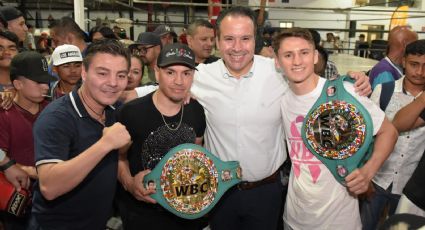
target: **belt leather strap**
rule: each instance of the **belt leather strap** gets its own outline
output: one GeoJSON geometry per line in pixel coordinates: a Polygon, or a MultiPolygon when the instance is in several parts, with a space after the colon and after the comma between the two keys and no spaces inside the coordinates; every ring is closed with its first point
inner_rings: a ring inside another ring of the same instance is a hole
{"type": "Polygon", "coordinates": [[[237,187],[240,190],[246,190],[253,189],[266,184],[270,184],[276,182],[279,177],[279,171],[281,170],[278,170],[271,175],[261,180],[253,182],[243,181],[238,184],[237,187]]]}

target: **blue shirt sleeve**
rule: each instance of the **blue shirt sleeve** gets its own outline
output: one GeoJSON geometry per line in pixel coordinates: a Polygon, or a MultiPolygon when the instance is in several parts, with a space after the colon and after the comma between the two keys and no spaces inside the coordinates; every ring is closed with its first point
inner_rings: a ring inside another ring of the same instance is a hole
{"type": "Polygon", "coordinates": [[[372,83],[372,91],[378,84],[382,84],[387,82],[394,81],[394,77],[392,76],[391,72],[386,71],[377,75],[374,79],[372,83]]]}
{"type": "Polygon", "coordinates": [[[70,159],[69,158],[70,146],[72,145],[73,137],[75,134],[75,124],[73,124],[74,119],[67,115],[65,112],[50,110],[49,112],[41,114],[34,125],[33,133],[34,135],[35,161],[37,166],[46,163],[56,163],[70,159]]]}

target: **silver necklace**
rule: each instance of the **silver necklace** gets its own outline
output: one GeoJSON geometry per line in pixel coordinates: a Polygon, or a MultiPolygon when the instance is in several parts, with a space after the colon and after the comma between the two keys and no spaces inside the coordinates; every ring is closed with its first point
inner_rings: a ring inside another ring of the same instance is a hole
{"type": "Polygon", "coordinates": [[[166,122],[164,117],[162,113],[160,112],[162,119],[164,123],[169,130],[174,131],[178,130],[182,122],[182,120],[184,112],[184,107],[182,103],[181,110],[182,111],[181,114],[180,120],[177,126],[175,127],[177,128],[173,128],[169,126],[166,122]]]}

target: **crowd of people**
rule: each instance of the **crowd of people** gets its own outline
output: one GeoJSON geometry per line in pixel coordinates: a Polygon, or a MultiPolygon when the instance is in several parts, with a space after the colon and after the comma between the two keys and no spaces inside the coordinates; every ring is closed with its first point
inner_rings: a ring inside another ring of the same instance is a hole
{"type": "Polygon", "coordinates": [[[329,61],[326,48],[335,49],[335,38],[328,34],[325,42],[321,42],[320,34],[315,30],[299,28],[286,29],[269,38],[269,31],[263,30],[254,11],[246,7],[233,7],[222,11],[213,23],[199,18],[189,25],[180,39],[169,25],[159,25],[153,32],[143,32],[128,46],[114,30],[106,26],[94,27],[86,34],[71,17],[64,17],[50,24],[51,51],[47,42],[40,50],[21,12],[13,7],[0,7],[0,170],[17,191],[25,189],[32,193],[32,201],[23,216],[16,216],[0,210],[0,229],[48,230],[53,229],[104,229],[111,216],[119,216],[125,229],[273,229],[376,229],[387,218],[399,213],[408,213],[425,217],[425,185],[421,176],[424,172],[425,127],[425,40],[418,40],[418,35],[407,26],[395,27],[389,34],[387,56],[370,71],[369,77],[362,72],[347,72],[354,83],[344,82],[345,91],[371,116],[372,134],[375,138],[371,156],[365,163],[344,176],[342,184],[335,179],[330,168],[308,150],[301,137],[303,121],[321,95],[327,82],[340,78],[335,64],[329,61]],[[182,219],[160,207],[151,195],[156,189],[144,186],[143,179],[170,149],[184,142],[202,145],[223,161],[238,161],[243,171],[242,183],[230,189],[207,216],[196,220],[182,219]],[[282,165],[290,160],[291,166],[288,184],[283,183],[282,165]]]}

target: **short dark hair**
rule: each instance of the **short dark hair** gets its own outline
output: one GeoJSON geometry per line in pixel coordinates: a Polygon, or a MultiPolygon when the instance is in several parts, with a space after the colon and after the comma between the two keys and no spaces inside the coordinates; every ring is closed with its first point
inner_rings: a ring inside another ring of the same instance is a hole
{"type": "Polygon", "coordinates": [[[89,37],[90,41],[93,41],[93,37],[94,33],[98,32],[101,33],[104,38],[117,39],[119,39],[118,38],[111,28],[106,26],[96,26],[92,28],[89,33],[89,37]]]}
{"type": "Polygon", "coordinates": [[[57,34],[63,36],[69,33],[73,34],[77,37],[83,40],[87,40],[87,37],[85,33],[74,20],[70,17],[63,17],[60,19],[52,22],[52,24],[48,27],[51,29],[57,34]]]}
{"type": "Polygon", "coordinates": [[[130,67],[131,61],[130,54],[129,50],[124,47],[124,44],[115,39],[104,39],[90,44],[87,48],[85,57],[83,60],[83,64],[87,72],[91,63],[92,58],[98,53],[101,53],[110,54],[114,56],[121,56],[125,58],[127,62],[127,69],[131,68],[130,67]]]}
{"type": "Polygon", "coordinates": [[[280,47],[281,42],[285,39],[291,37],[296,37],[301,38],[312,44],[314,48],[316,47],[314,39],[312,35],[309,31],[310,30],[302,28],[296,27],[292,28],[289,28],[284,30],[274,38],[273,44],[273,48],[276,54],[277,54],[280,47]]]}
{"type": "Polygon", "coordinates": [[[406,57],[409,55],[415,55],[420,56],[425,55],[425,40],[423,39],[419,40],[418,40],[411,43],[406,46],[405,52],[404,56],[406,57]]]}
{"type": "Polygon", "coordinates": [[[312,34],[315,44],[316,47],[320,46],[321,39],[321,35],[320,34],[317,30],[311,29],[309,29],[309,32],[312,34]]]}
{"type": "Polygon", "coordinates": [[[254,36],[256,36],[257,25],[255,19],[255,15],[253,11],[250,8],[241,6],[236,6],[223,11],[222,10],[218,17],[216,23],[217,33],[217,37],[220,38],[220,26],[223,19],[227,16],[244,16],[249,18],[252,22],[254,26],[254,36]]]}
{"type": "Polygon", "coordinates": [[[360,34],[359,37],[365,38],[365,35],[364,34],[360,34]]]}
{"type": "Polygon", "coordinates": [[[187,35],[193,36],[194,35],[197,28],[200,27],[205,27],[210,29],[214,29],[214,26],[208,21],[204,19],[197,19],[190,24],[187,29],[187,35]]]}
{"type": "Polygon", "coordinates": [[[19,44],[19,39],[16,34],[8,30],[0,30],[0,37],[8,40],[14,43],[18,48],[19,44]]]}
{"type": "Polygon", "coordinates": [[[316,48],[318,52],[319,55],[321,55],[324,61],[324,63],[327,63],[329,58],[329,55],[326,49],[321,46],[317,46],[316,48]]]}

